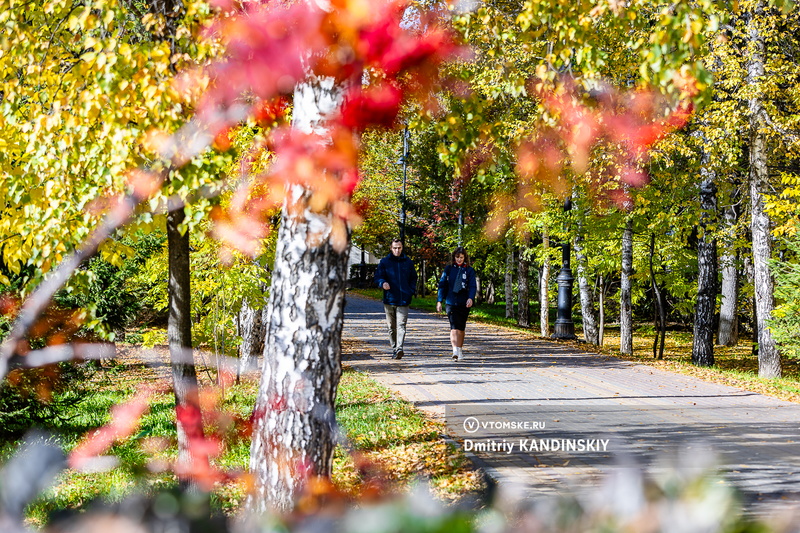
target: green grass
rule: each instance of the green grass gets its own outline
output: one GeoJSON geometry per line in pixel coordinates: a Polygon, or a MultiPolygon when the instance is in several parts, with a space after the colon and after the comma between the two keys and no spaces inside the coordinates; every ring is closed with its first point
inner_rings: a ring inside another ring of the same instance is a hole
{"type": "Polygon", "coordinates": [[[427,419],[409,403],[394,396],[390,391],[362,373],[346,371],[339,388],[337,406],[337,420],[357,450],[373,450],[406,443],[431,441],[438,438],[438,434],[427,419]]]}
{"type": "Polygon", "coordinates": [[[407,483],[420,476],[427,477],[439,496],[448,500],[457,500],[466,494],[481,489],[482,482],[461,451],[441,437],[445,427],[427,418],[410,404],[366,375],[345,368],[339,387],[337,405],[337,419],[356,454],[348,454],[341,446],[337,449],[334,468],[334,480],[341,489],[352,494],[360,494],[370,482],[359,470],[364,470],[364,463],[373,464],[366,471],[379,470],[395,489],[405,487],[407,483]],[[357,459],[361,466],[355,465],[357,459]]]}
{"type": "MultiPolygon", "coordinates": [[[[369,478],[364,471],[383,471],[396,489],[420,474],[429,475],[444,497],[454,499],[479,487],[478,479],[461,453],[438,436],[444,430],[399,397],[364,374],[345,369],[340,383],[337,404],[337,419],[347,439],[347,445],[336,449],[334,464],[334,480],[343,492],[355,495],[360,494],[369,478]],[[365,470],[366,463],[374,465],[365,470]]],[[[135,491],[153,492],[174,489],[178,483],[174,475],[160,466],[176,457],[175,437],[174,398],[171,393],[163,392],[155,395],[135,434],[112,448],[108,454],[117,457],[118,465],[110,471],[87,474],[66,469],[53,486],[27,509],[28,523],[33,526],[45,525],[51,512],[67,509],[79,510],[96,498],[117,502],[135,491]]],[[[66,452],[73,449],[88,432],[109,422],[111,409],[131,398],[138,385],[153,382],[152,371],[142,365],[127,363],[108,366],[98,371],[91,382],[91,393],[52,421],[48,428],[66,452]]],[[[248,420],[257,395],[257,383],[245,382],[225,389],[218,410],[241,420],[248,420]]],[[[232,427],[224,431],[226,447],[224,453],[214,461],[220,467],[230,471],[245,471],[249,463],[249,440],[232,427]]],[[[235,482],[218,487],[211,499],[213,507],[225,513],[234,513],[244,500],[244,483],[235,482]]],[[[15,449],[16,441],[0,442],[0,461],[7,459],[15,449]]]]}

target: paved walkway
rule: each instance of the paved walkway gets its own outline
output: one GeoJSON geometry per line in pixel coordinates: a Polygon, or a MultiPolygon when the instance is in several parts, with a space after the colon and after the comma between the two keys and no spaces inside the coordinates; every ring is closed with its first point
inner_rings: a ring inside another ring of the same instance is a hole
{"type": "Polygon", "coordinates": [[[451,436],[462,445],[474,462],[501,483],[522,487],[530,495],[589,490],[603,473],[631,462],[656,470],[661,460],[678,457],[684,466],[694,464],[710,450],[719,456],[728,480],[741,491],[746,511],[759,515],[800,503],[800,406],[747,391],[579,350],[571,346],[550,342],[507,329],[469,322],[464,346],[470,360],[460,363],[452,362],[447,317],[411,310],[405,357],[399,361],[390,360],[382,303],[351,294],[346,305],[344,336],[361,342],[361,350],[343,364],[368,372],[390,388],[446,422],[451,436]]]}

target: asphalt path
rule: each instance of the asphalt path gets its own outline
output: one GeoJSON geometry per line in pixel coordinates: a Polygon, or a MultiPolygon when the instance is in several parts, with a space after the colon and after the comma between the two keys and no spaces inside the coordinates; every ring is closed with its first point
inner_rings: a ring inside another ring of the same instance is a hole
{"type": "Polygon", "coordinates": [[[356,341],[356,351],[343,364],[368,373],[390,388],[447,424],[448,432],[475,464],[503,486],[514,487],[515,492],[533,498],[543,495],[590,491],[607,476],[626,468],[640,468],[655,474],[675,466],[700,470],[717,464],[725,483],[739,492],[746,512],[757,515],[781,513],[800,504],[800,405],[743,390],[580,350],[576,345],[553,342],[514,330],[469,322],[466,331],[465,362],[453,362],[446,316],[410,310],[404,359],[391,360],[382,303],[349,293],[345,311],[344,338],[356,341]]]}

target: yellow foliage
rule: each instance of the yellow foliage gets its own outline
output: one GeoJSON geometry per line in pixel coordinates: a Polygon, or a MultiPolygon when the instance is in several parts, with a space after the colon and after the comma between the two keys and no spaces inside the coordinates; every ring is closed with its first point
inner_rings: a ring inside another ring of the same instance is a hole
{"type": "MultiPolygon", "coordinates": [[[[172,131],[188,118],[184,107],[165,98],[165,91],[174,75],[169,45],[147,33],[139,18],[126,11],[127,3],[99,0],[82,4],[72,0],[53,0],[46,2],[23,2],[0,0],[0,21],[5,27],[0,39],[0,94],[4,95],[0,112],[0,190],[4,190],[4,204],[0,209],[0,258],[10,272],[19,275],[24,267],[34,283],[67,252],[79,244],[97,224],[105,209],[102,200],[125,191],[127,170],[139,166],[147,157],[138,141],[153,126],[172,131]]],[[[189,42],[190,30],[184,34],[184,63],[191,57],[202,60],[211,49],[189,42]]],[[[194,19],[185,22],[198,27],[209,10],[190,2],[194,19]]],[[[104,254],[114,263],[120,263],[128,251],[110,246],[104,254]]]]}

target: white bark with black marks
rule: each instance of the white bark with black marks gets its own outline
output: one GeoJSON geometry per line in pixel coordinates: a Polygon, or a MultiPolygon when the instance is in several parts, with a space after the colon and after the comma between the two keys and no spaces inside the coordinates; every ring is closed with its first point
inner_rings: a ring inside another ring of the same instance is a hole
{"type": "Polygon", "coordinates": [[[490,279],[485,283],[484,294],[484,298],[483,300],[486,304],[491,305],[495,304],[496,300],[496,290],[494,281],[490,279]]]}
{"type": "Polygon", "coordinates": [[[544,337],[549,336],[549,287],[551,263],[549,253],[549,245],[550,243],[548,231],[543,232],[543,247],[545,252],[539,278],[540,326],[540,334],[544,337]]]}
{"type": "Polygon", "coordinates": [[[327,235],[319,242],[318,229],[330,224],[328,217],[307,212],[294,216],[284,214],[279,236],[268,306],[268,322],[260,387],[255,409],[250,468],[254,479],[254,491],[247,506],[252,510],[262,512],[270,508],[288,511],[309,475],[329,476],[331,472],[335,435],[334,402],[341,371],[341,335],[347,276],[347,250],[337,252],[328,241],[327,235]]]}
{"type": "MultiPolygon", "coordinates": [[[[290,510],[309,475],[330,476],[336,439],[334,403],[341,370],[341,341],[349,249],[349,228],[345,245],[337,249],[332,242],[335,224],[342,223],[329,211],[315,212],[308,207],[312,192],[298,185],[288,187],[279,230],[266,319],[267,325],[261,382],[255,408],[250,467],[253,478],[253,490],[246,503],[248,511],[259,513],[272,509],[284,511],[290,510]]],[[[293,126],[302,132],[327,133],[325,119],[338,109],[341,91],[332,79],[313,79],[296,87],[293,126]]]]}
{"type": "Polygon", "coordinates": [[[524,252],[524,247],[520,247],[517,266],[518,278],[518,285],[517,298],[518,302],[517,317],[517,324],[522,327],[530,327],[530,310],[529,287],[529,280],[530,262],[527,258],[524,252]]]}
{"type": "Polygon", "coordinates": [[[264,353],[264,345],[266,334],[266,324],[263,318],[267,310],[263,307],[255,308],[245,299],[237,316],[237,323],[238,333],[241,338],[241,342],[239,346],[239,359],[238,364],[237,377],[245,374],[257,368],[259,358],[264,353]]]}
{"type": "MultiPolygon", "coordinates": [[[[781,376],[781,367],[780,356],[774,339],[768,326],[775,306],[774,293],[774,281],[770,272],[768,263],[771,257],[772,247],[771,221],[765,209],[764,195],[769,188],[768,150],[765,125],[759,113],[761,103],[757,95],[758,91],[753,91],[754,96],[749,100],[750,154],[749,178],[751,203],[751,229],[757,330],[759,370],[759,376],[768,378],[781,376]]],[[[764,61],[765,45],[757,25],[757,19],[765,7],[759,2],[749,15],[748,26],[749,51],[747,65],[747,82],[752,88],[759,84],[765,73],[764,61]]]]}
{"type": "Polygon", "coordinates": [[[598,298],[599,302],[599,317],[598,340],[598,345],[602,347],[604,343],[605,321],[605,297],[606,285],[604,276],[600,275],[598,280],[599,296],[598,298]]]}
{"type": "Polygon", "coordinates": [[[621,284],[620,291],[620,353],[628,355],[633,355],[633,331],[632,308],[632,285],[631,278],[633,274],[633,234],[632,221],[628,219],[624,228],[622,238],[621,284]]]}
{"type": "MultiPolygon", "coordinates": [[[[737,266],[737,256],[732,244],[724,248],[726,249],[720,258],[720,268],[722,276],[721,287],[721,303],[719,317],[717,344],[724,346],[737,346],[739,334],[738,306],[739,286],[739,276],[737,266]]],[[[723,210],[725,223],[730,233],[738,218],[737,209],[732,205],[727,207],[723,210]]]]}
{"type": "Polygon", "coordinates": [[[514,245],[511,237],[507,237],[506,242],[507,249],[505,275],[504,279],[505,285],[505,318],[514,318],[513,282],[514,258],[514,245]]]}
{"type": "Polygon", "coordinates": [[[708,152],[704,150],[701,156],[701,181],[699,189],[700,199],[699,236],[697,248],[698,266],[698,287],[695,311],[692,351],[692,362],[698,366],[712,366],[714,362],[714,333],[717,287],[717,243],[711,232],[717,218],[717,189],[715,181],[715,174],[708,166],[710,162],[708,152]]]}
{"type": "Polygon", "coordinates": [[[582,320],[582,327],[585,340],[590,344],[599,345],[599,335],[595,307],[594,296],[586,275],[587,267],[587,258],[583,250],[583,236],[580,234],[576,236],[574,243],[574,248],[576,260],[576,266],[580,297],[582,320]]]}

